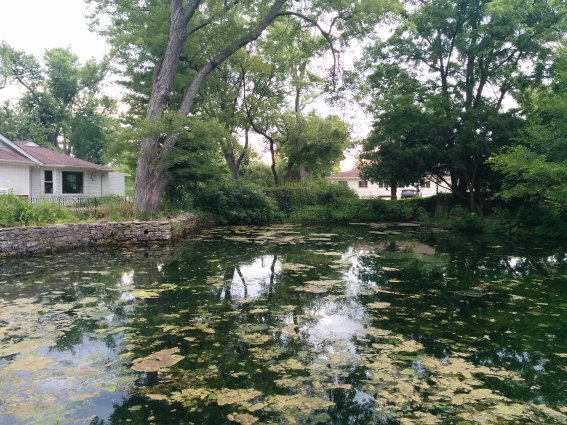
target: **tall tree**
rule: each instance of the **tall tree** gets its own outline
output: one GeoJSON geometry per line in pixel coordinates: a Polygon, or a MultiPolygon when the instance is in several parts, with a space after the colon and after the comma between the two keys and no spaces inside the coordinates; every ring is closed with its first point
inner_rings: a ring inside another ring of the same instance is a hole
{"type": "MultiPolygon", "coordinates": [[[[110,25],[103,30],[110,40],[129,75],[139,77],[132,82],[140,90],[137,95],[147,96],[147,105],[145,115],[146,120],[160,120],[166,110],[174,110],[181,115],[186,116],[193,112],[193,107],[199,96],[199,91],[208,75],[216,69],[238,50],[257,39],[273,21],[282,16],[290,16],[315,23],[318,16],[328,17],[333,23],[353,16],[362,3],[379,3],[371,0],[360,0],[355,2],[331,1],[313,1],[305,4],[289,0],[233,1],[223,0],[171,0],[169,9],[165,8],[164,2],[140,0],[89,0],[95,7],[93,16],[109,15],[110,25]],[[152,75],[151,82],[147,80],[148,73],[152,75]]],[[[157,212],[168,179],[166,160],[175,145],[178,135],[175,131],[171,134],[149,134],[142,138],[137,166],[134,198],[138,211],[145,216],[157,212]]]]}
{"type": "Polygon", "coordinates": [[[391,199],[396,199],[398,186],[411,184],[424,178],[432,157],[439,161],[440,154],[436,149],[447,132],[447,123],[443,116],[438,114],[435,102],[430,102],[426,95],[427,91],[416,78],[403,68],[387,65],[377,65],[369,79],[372,87],[381,94],[373,99],[376,120],[371,134],[363,141],[361,153],[359,157],[359,168],[364,179],[375,182],[384,182],[390,187],[391,199]]]}
{"type": "Polygon", "coordinates": [[[493,168],[503,176],[503,182],[497,196],[506,201],[518,200],[546,207],[564,216],[567,209],[567,188],[565,184],[567,177],[567,93],[565,89],[567,85],[567,50],[564,46],[559,52],[551,73],[551,78],[539,87],[525,92],[518,99],[525,115],[526,121],[516,145],[492,157],[489,162],[493,168]]]}
{"type": "MultiPolygon", "coordinates": [[[[510,142],[514,118],[507,110],[505,102],[514,91],[541,77],[549,58],[551,47],[563,37],[565,26],[565,5],[561,2],[547,2],[520,0],[434,0],[427,2],[405,1],[406,9],[391,37],[384,42],[376,44],[368,53],[367,59],[372,64],[379,62],[395,69],[402,67],[418,82],[424,95],[412,101],[418,109],[425,103],[434,108],[441,122],[450,123],[445,128],[446,132],[434,148],[438,155],[432,157],[427,169],[442,178],[450,172],[452,192],[469,201],[471,210],[482,213],[484,193],[493,189],[491,182],[493,176],[486,160],[503,145],[510,142]]],[[[425,115],[413,124],[418,128],[428,125],[425,115]]],[[[373,94],[379,98],[387,87],[374,87],[373,94]]]]}
{"type": "MultiPolygon", "coordinates": [[[[45,143],[55,148],[61,148],[68,154],[75,148],[73,153],[80,157],[89,150],[80,144],[94,145],[103,143],[103,129],[101,123],[104,119],[103,112],[108,113],[109,102],[105,100],[107,110],[98,109],[102,99],[98,96],[100,85],[108,69],[108,63],[105,59],[99,62],[93,59],[80,64],[77,56],[68,49],[56,48],[46,51],[42,63],[33,56],[14,49],[3,41],[0,45],[0,73],[10,82],[14,82],[24,89],[24,94],[16,106],[16,115],[27,117],[26,122],[30,123],[35,121],[35,125],[26,125],[18,131],[21,137],[27,138],[32,137],[39,143],[45,143]],[[78,138],[79,131],[82,131],[82,137],[78,138]],[[38,127],[44,130],[39,133],[38,127]]],[[[101,161],[100,155],[87,155],[83,159],[101,161]]],[[[102,146],[95,148],[100,150],[102,146]]]]}

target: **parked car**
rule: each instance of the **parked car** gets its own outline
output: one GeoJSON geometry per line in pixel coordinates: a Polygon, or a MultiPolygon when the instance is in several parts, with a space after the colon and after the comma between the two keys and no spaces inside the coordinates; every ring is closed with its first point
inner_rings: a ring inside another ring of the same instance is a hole
{"type": "Polygon", "coordinates": [[[420,191],[416,188],[403,188],[401,192],[401,199],[408,198],[418,197],[422,195],[421,194],[420,191]]]}

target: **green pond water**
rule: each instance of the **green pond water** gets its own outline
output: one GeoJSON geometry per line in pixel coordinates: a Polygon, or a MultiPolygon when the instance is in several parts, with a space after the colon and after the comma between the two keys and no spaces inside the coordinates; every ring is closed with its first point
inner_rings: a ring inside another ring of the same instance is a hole
{"type": "Polygon", "coordinates": [[[195,239],[166,247],[79,252],[0,262],[0,424],[433,424],[567,424],[567,247],[485,240],[407,226],[354,223],[347,226],[312,226],[292,225],[216,228],[203,231],[195,239]]]}

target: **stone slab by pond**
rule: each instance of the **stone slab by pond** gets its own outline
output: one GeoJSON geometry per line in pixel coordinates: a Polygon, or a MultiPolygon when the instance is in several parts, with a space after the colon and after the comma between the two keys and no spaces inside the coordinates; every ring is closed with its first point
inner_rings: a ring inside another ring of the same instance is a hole
{"type": "Polygon", "coordinates": [[[185,214],[173,219],[157,221],[105,222],[89,223],[62,224],[45,226],[19,227],[0,229],[0,258],[24,256],[57,252],[76,248],[115,245],[132,245],[164,242],[194,231],[201,225],[195,215],[185,214]]]}

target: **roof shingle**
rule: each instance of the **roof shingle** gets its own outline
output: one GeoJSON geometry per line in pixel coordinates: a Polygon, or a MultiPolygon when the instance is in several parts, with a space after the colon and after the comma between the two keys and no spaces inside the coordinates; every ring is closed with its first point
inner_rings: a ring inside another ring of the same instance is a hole
{"type": "Polygon", "coordinates": [[[18,162],[26,164],[34,164],[34,162],[22,155],[15,153],[10,152],[3,150],[0,149],[0,161],[18,162]]]}
{"type": "Polygon", "coordinates": [[[329,179],[338,179],[336,180],[343,179],[358,179],[359,177],[359,170],[357,169],[353,169],[348,171],[340,172],[329,177],[329,179]]]}
{"type": "Polygon", "coordinates": [[[42,163],[47,166],[75,167],[77,168],[90,169],[102,171],[108,171],[109,169],[100,165],[73,157],[41,147],[33,143],[26,141],[16,141],[15,144],[21,149],[38,160],[42,163]]]}

